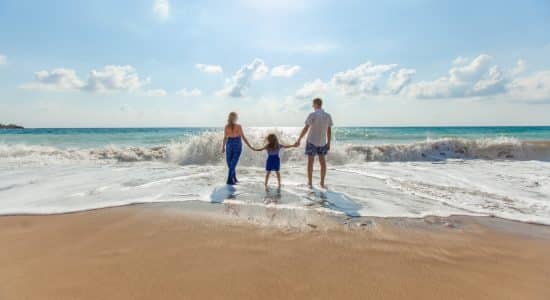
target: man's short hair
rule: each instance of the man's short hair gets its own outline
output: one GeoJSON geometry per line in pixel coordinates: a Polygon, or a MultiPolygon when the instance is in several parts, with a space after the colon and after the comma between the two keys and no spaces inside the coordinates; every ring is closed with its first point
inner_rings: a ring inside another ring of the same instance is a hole
{"type": "Polygon", "coordinates": [[[323,102],[321,98],[316,98],[314,99],[313,100],[313,104],[319,107],[321,107],[323,102]]]}

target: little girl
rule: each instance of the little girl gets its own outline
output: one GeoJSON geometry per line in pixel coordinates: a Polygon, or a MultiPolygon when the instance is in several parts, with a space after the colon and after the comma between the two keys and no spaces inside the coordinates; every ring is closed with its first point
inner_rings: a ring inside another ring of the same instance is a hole
{"type": "Polygon", "coordinates": [[[261,148],[254,148],[255,151],[261,151],[266,150],[268,154],[266,164],[266,168],[265,185],[267,188],[270,175],[272,171],[276,172],[277,179],[279,188],[281,187],[280,170],[280,160],[279,153],[281,148],[290,148],[297,147],[296,143],[295,145],[284,145],[280,144],[276,135],[274,134],[269,134],[266,138],[266,145],[261,148]]]}

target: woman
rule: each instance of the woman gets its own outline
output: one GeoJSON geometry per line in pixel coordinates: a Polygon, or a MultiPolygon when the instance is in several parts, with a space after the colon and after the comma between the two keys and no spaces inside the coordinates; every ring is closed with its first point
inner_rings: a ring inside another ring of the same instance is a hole
{"type": "Polygon", "coordinates": [[[242,129],[241,125],[237,124],[238,116],[235,112],[229,113],[227,124],[224,129],[224,138],[222,146],[222,153],[225,152],[226,156],[226,161],[229,169],[228,173],[227,184],[231,185],[235,185],[238,181],[236,177],[236,167],[240,157],[242,150],[242,145],[241,138],[249,148],[254,149],[250,144],[246,138],[242,129]]]}

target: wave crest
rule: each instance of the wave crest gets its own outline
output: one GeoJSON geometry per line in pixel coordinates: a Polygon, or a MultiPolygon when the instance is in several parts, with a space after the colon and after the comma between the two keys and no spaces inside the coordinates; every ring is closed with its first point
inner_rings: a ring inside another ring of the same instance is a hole
{"type": "Polygon", "coordinates": [[[550,160],[550,142],[544,141],[522,141],[512,138],[475,139],[444,138],[446,139],[429,140],[408,144],[363,145],[357,145],[348,147],[348,153],[360,153],[364,155],[366,161],[427,161],[451,159],[474,159],[497,160],[550,160]]]}
{"type": "MultiPolygon", "coordinates": [[[[521,141],[513,138],[479,139],[474,140],[454,138],[446,138],[405,144],[362,145],[354,144],[336,144],[331,151],[330,156],[331,164],[341,164],[374,161],[388,162],[397,161],[435,161],[449,159],[524,160],[535,160],[550,161],[550,141],[521,141]]],[[[224,156],[221,152],[222,135],[218,132],[207,132],[187,139],[183,141],[155,147],[134,147],[124,148],[113,146],[91,149],[63,149],[47,146],[15,144],[0,144],[0,158],[11,159],[42,160],[46,157],[56,160],[114,160],[124,162],[153,161],[163,161],[185,165],[195,164],[199,165],[218,164],[223,162],[224,156]]],[[[265,153],[252,151],[245,147],[241,160],[241,164],[248,165],[263,165],[265,158],[265,153]]],[[[282,162],[294,162],[301,163],[305,161],[302,148],[283,150],[281,156],[282,162]]],[[[255,134],[247,136],[253,145],[260,146],[263,142],[263,134],[255,134]]],[[[283,142],[295,141],[296,136],[282,132],[278,132],[283,142]]]]}

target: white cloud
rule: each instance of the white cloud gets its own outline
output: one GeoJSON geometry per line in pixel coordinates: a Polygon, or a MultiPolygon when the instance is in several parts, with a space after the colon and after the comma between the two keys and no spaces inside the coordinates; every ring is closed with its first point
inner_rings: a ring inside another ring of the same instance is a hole
{"type": "Polygon", "coordinates": [[[239,97],[243,96],[253,80],[259,80],[265,77],[269,73],[269,69],[266,65],[263,60],[256,58],[250,64],[242,66],[231,78],[226,79],[225,87],[216,93],[221,96],[239,97]]]}
{"type": "Polygon", "coordinates": [[[150,81],[147,79],[143,81],[141,80],[133,67],[128,65],[124,66],[119,66],[109,65],[100,70],[92,70],[89,75],[86,85],[84,89],[97,92],[110,91],[132,91],[138,89],[150,81]]]}
{"type": "Polygon", "coordinates": [[[0,65],[3,65],[7,63],[7,57],[1,53],[0,54],[0,65]]]}
{"type": "Polygon", "coordinates": [[[416,73],[415,69],[401,69],[396,72],[391,73],[387,82],[387,92],[391,94],[396,94],[400,93],[405,86],[409,84],[416,73]]]}
{"type": "Polygon", "coordinates": [[[296,98],[305,99],[309,98],[320,97],[326,93],[329,86],[320,79],[316,79],[316,80],[306,83],[302,88],[297,91],[295,96],[296,98]]]}
{"type": "Polygon", "coordinates": [[[478,96],[491,95],[500,93],[504,93],[506,89],[506,84],[508,81],[503,71],[497,66],[494,66],[490,68],[488,75],[476,82],[472,89],[466,93],[469,95],[478,96]]]}
{"type": "Polygon", "coordinates": [[[542,71],[531,75],[519,78],[514,79],[508,86],[510,98],[514,100],[523,101],[550,101],[550,71],[542,71]]]}
{"type": "Polygon", "coordinates": [[[356,67],[356,68],[336,73],[331,80],[331,85],[347,96],[360,96],[378,94],[379,90],[377,83],[380,77],[384,74],[396,68],[398,64],[376,65],[371,62],[367,62],[356,67]]]}
{"type": "Polygon", "coordinates": [[[153,5],[153,11],[156,16],[161,20],[166,20],[170,18],[171,6],[169,0],[154,0],[153,5]]]}
{"type": "Polygon", "coordinates": [[[161,89],[152,89],[145,91],[145,93],[146,96],[155,97],[163,97],[167,95],[167,92],[165,90],[161,89]]]}
{"type": "Polygon", "coordinates": [[[184,97],[195,97],[200,96],[202,95],[202,91],[198,89],[193,89],[189,90],[185,88],[181,90],[177,92],[176,91],[176,95],[184,97]]]}
{"type": "Polygon", "coordinates": [[[33,82],[27,83],[20,86],[20,88],[35,90],[46,90],[57,91],[74,90],[78,90],[84,87],[84,83],[78,78],[74,70],[62,68],[58,68],[51,71],[45,71],[45,70],[36,72],[34,76],[35,77],[33,82]]]}
{"type": "Polygon", "coordinates": [[[432,81],[424,81],[411,85],[409,89],[410,95],[417,98],[455,98],[481,96],[499,93],[504,91],[504,88],[507,82],[507,78],[498,66],[491,66],[492,59],[489,55],[483,54],[477,57],[470,62],[462,65],[453,67],[448,71],[448,75],[444,76],[432,81]]]}
{"type": "Polygon", "coordinates": [[[195,68],[202,72],[207,73],[214,74],[218,73],[222,73],[223,71],[222,67],[219,65],[198,64],[197,64],[196,63],[195,68]]]}
{"type": "Polygon", "coordinates": [[[293,66],[287,65],[280,65],[272,68],[271,72],[271,76],[276,77],[286,77],[288,78],[293,76],[298,72],[300,71],[301,67],[297,65],[293,66]]]}
{"type": "Polygon", "coordinates": [[[462,65],[466,64],[469,60],[468,58],[461,56],[456,57],[453,61],[453,64],[456,65],[462,65]]]}
{"type": "Polygon", "coordinates": [[[77,76],[74,70],[63,68],[58,68],[51,71],[40,71],[35,73],[34,81],[21,85],[19,88],[39,90],[64,91],[69,90],[76,90],[96,92],[121,91],[135,91],[140,89],[144,86],[149,83],[149,79],[141,80],[135,69],[131,66],[119,66],[109,65],[99,70],[92,70],[89,74],[88,79],[84,82],[77,76]]]}
{"type": "Polygon", "coordinates": [[[328,92],[338,92],[346,96],[355,97],[362,97],[381,94],[390,95],[398,94],[409,84],[416,73],[416,70],[403,68],[392,72],[388,75],[389,72],[397,68],[398,64],[374,64],[371,62],[367,62],[352,69],[335,73],[332,77],[330,81],[325,82],[319,79],[306,83],[303,87],[296,92],[295,98],[310,98],[322,95],[328,92]],[[384,82],[383,78],[387,78],[384,82]]]}
{"type": "Polygon", "coordinates": [[[522,59],[518,59],[515,67],[512,71],[512,75],[518,75],[522,73],[526,70],[526,62],[522,59]]]}

